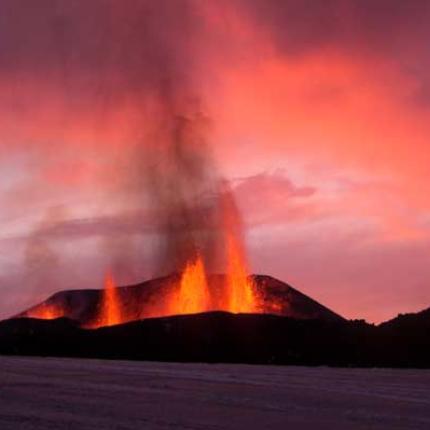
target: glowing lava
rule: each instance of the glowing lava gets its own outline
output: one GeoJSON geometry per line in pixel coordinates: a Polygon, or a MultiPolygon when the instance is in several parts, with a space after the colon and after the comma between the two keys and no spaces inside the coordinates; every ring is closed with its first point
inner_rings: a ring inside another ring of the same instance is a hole
{"type": "MultiPolygon", "coordinates": [[[[138,299],[131,303],[127,295],[129,290],[116,287],[112,274],[108,271],[105,278],[103,290],[100,294],[100,299],[92,311],[88,323],[83,323],[86,328],[94,328],[116,325],[140,319],[173,315],[201,313],[211,311],[224,311],[234,313],[257,313],[264,312],[265,306],[249,274],[242,232],[242,227],[239,214],[231,193],[227,190],[220,197],[219,207],[220,245],[220,259],[225,270],[225,276],[208,277],[208,262],[203,258],[203,254],[196,252],[189,256],[179,276],[172,276],[170,281],[153,294],[148,302],[140,303],[138,299]],[[208,281],[215,278],[216,282],[208,281]]],[[[44,304],[35,318],[52,319],[61,316],[68,316],[56,309],[52,309],[44,304]]]]}
{"type": "Polygon", "coordinates": [[[227,253],[227,283],[226,288],[228,300],[226,310],[233,313],[254,313],[258,311],[257,299],[254,286],[248,275],[245,259],[245,255],[241,245],[232,234],[228,234],[226,239],[227,253]]]}
{"type": "Polygon", "coordinates": [[[250,313],[261,312],[257,293],[253,283],[248,274],[248,268],[242,233],[242,228],[240,215],[232,194],[228,186],[224,186],[219,196],[218,205],[219,225],[223,234],[220,234],[221,246],[224,258],[224,266],[226,270],[226,275],[222,286],[208,285],[207,268],[204,260],[200,254],[189,260],[185,266],[180,278],[179,285],[173,286],[172,291],[167,299],[169,314],[187,314],[219,310],[234,313],[250,313]]]}
{"type": "Polygon", "coordinates": [[[56,305],[48,303],[44,303],[43,305],[32,311],[29,311],[28,316],[31,318],[50,320],[63,317],[64,313],[63,309],[56,305]]]}
{"type": "Polygon", "coordinates": [[[178,289],[173,295],[171,302],[170,314],[189,314],[209,311],[211,302],[203,259],[199,255],[195,259],[187,263],[180,279],[178,289]]]}
{"type": "Polygon", "coordinates": [[[259,311],[258,298],[253,283],[248,275],[249,274],[248,267],[244,245],[244,240],[242,234],[243,228],[242,228],[240,215],[232,194],[227,188],[220,198],[220,208],[223,220],[224,244],[226,259],[227,279],[225,287],[225,299],[223,302],[226,311],[234,313],[253,313],[259,311]]]}
{"type": "Polygon", "coordinates": [[[244,256],[241,251],[240,245],[236,242],[233,236],[229,237],[228,244],[228,270],[221,300],[211,290],[208,285],[206,272],[203,259],[199,256],[195,259],[187,263],[178,284],[174,286],[169,300],[170,304],[168,313],[172,315],[177,314],[188,314],[204,312],[215,310],[221,310],[236,313],[247,313],[258,312],[257,302],[253,284],[249,278],[247,273],[244,256]]]}
{"type": "Polygon", "coordinates": [[[123,323],[121,308],[121,300],[112,275],[109,271],[105,276],[105,280],[100,316],[97,322],[97,326],[110,326],[123,323]]]}

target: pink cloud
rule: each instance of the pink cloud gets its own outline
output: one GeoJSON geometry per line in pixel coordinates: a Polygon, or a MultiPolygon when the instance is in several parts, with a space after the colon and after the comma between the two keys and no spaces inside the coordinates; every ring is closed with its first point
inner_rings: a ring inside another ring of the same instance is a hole
{"type": "Polygon", "coordinates": [[[312,202],[312,198],[317,192],[317,188],[308,186],[298,187],[286,176],[284,172],[279,170],[271,173],[264,172],[249,177],[238,179],[233,182],[233,189],[243,216],[245,221],[249,227],[261,224],[285,222],[300,219],[306,219],[316,215],[316,208],[312,202]]]}

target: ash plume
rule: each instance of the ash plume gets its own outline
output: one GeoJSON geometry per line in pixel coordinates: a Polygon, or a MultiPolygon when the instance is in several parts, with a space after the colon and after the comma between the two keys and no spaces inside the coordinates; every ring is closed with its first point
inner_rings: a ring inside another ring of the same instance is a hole
{"type": "Polygon", "coordinates": [[[52,291],[57,283],[61,275],[60,271],[61,259],[52,241],[43,234],[45,228],[54,224],[62,222],[66,217],[66,209],[62,206],[53,206],[48,209],[41,220],[29,236],[26,241],[24,252],[24,278],[31,296],[35,296],[36,298],[40,298],[52,291]]]}
{"type": "Polygon", "coordinates": [[[174,102],[168,97],[161,100],[161,119],[153,132],[148,138],[149,142],[145,146],[145,161],[143,169],[145,176],[145,189],[158,225],[159,235],[159,244],[155,270],[161,275],[182,270],[185,264],[199,255],[203,257],[208,268],[216,270],[219,265],[222,248],[222,209],[220,203],[222,179],[217,170],[210,151],[209,140],[212,125],[210,119],[202,111],[200,103],[193,99],[187,100],[185,104],[174,102]]]}
{"type": "MultiPolygon", "coordinates": [[[[206,56],[204,40],[209,40],[203,4],[189,0],[180,0],[166,4],[149,0],[130,0],[123,2],[113,0],[73,1],[43,0],[39,2],[6,0],[0,5],[1,43],[5,48],[0,63],[1,72],[10,79],[11,97],[22,115],[34,107],[34,100],[41,100],[39,129],[48,131],[51,139],[70,146],[70,154],[88,154],[102,158],[117,153],[121,161],[104,185],[104,191],[116,205],[117,215],[126,217],[131,212],[149,212],[152,219],[142,219],[141,233],[124,234],[112,232],[100,241],[100,253],[105,254],[115,272],[151,272],[146,263],[125,263],[131,253],[139,254],[140,248],[156,242],[153,275],[180,271],[185,263],[197,254],[203,255],[207,268],[217,270],[223,246],[222,206],[219,198],[225,191],[210,150],[211,121],[203,103],[199,83],[201,79],[201,62],[206,56]],[[118,134],[113,138],[109,133],[112,120],[118,114],[123,121],[114,128],[118,134]],[[156,225],[156,233],[146,241],[148,223],[156,225]],[[81,140],[80,120],[84,131],[93,128],[93,134],[86,132],[81,140]],[[33,35],[23,44],[22,33],[33,35]],[[109,145],[111,139],[115,143],[105,151],[103,145],[109,145]],[[23,81],[28,85],[21,90],[23,81]]],[[[55,256],[50,256],[51,249],[39,233],[30,240],[26,258],[32,273],[36,267],[55,266],[55,256]]],[[[45,135],[31,137],[45,150],[45,135]]],[[[31,129],[25,129],[32,121],[24,121],[22,136],[33,135],[31,129]]]]}

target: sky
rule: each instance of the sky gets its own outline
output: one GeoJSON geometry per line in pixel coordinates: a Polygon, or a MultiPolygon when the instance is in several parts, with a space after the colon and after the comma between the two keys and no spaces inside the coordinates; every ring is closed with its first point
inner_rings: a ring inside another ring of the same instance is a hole
{"type": "Polygon", "coordinates": [[[426,186],[430,181],[430,50],[430,2],[423,0],[169,0],[158,1],[140,0],[75,0],[2,0],[0,10],[0,318],[7,317],[59,290],[71,288],[100,288],[105,271],[113,268],[119,283],[137,282],[154,276],[153,261],[158,234],[151,216],[151,195],[147,189],[148,154],[157,140],[154,130],[160,125],[160,98],[186,115],[189,109],[200,110],[209,121],[208,151],[218,174],[228,181],[237,201],[246,228],[245,237],[252,271],[277,277],[344,316],[376,322],[430,307],[430,197],[426,186]]]}

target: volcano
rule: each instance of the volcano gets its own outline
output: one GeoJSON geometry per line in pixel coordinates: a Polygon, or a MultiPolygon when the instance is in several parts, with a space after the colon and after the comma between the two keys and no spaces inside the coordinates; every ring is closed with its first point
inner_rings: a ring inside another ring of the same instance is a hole
{"type": "MultiPolygon", "coordinates": [[[[73,320],[82,327],[91,328],[114,325],[150,318],[169,316],[179,314],[203,313],[197,307],[195,311],[184,310],[177,312],[168,303],[173,292],[179,281],[180,275],[172,275],[150,280],[132,286],[114,287],[112,279],[108,280],[108,288],[102,289],[69,290],[56,293],[43,302],[32,307],[17,315],[18,318],[54,319],[63,317],[73,320]],[[111,316],[107,318],[103,316],[105,307],[109,307],[111,316]]],[[[343,321],[342,317],[289,285],[272,277],[264,275],[251,275],[248,279],[253,286],[255,294],[258,298],[258,307],[254,313],[265,314],[271,314],[304,320],[316,319],[328,321],[343,321]]],[[[221,291],[225,283],[225,275],[214,274],[208,276],[207,281],[209,287],[213,292],[221,291]]],[[[228,310],[221,307],[209,309],[207,311],[228,310]]]]}
{"type": "MultiPolygon", "coordinates": [[[[258,275],[248,276],[247,283],[252,286],[257,305],[254,312],[236,312],[223,309],[209,309],[203,312],[185,312],[190,309],[171,305],[181,291],[181,279],[188,279],[178,274],[155,279],[131,286],[116,287],[111,276],[107,277],[104,289],[74,290],[58,292],[43,302],[21,313],[14,318],[0,322],[0,354],[70,357],[86,357],[108,359],[190,362],[225,362],[263,364],[318,365],[358,367],[407,367],[430,368],[429,338],[430,310],[414,314],[402,315],[378,326],[359,320],[349,321],[290,286],[270,276],[258,275]],[[168,313],[178,309],[184,312],[168,313]]],[[[226,275],[208,275],[205,284],[210,288],[215,304],[217,293],[221,296],[226,284],[226,275]]],[[[193,297],[192,304],[200,302],[193,297]]]]}

